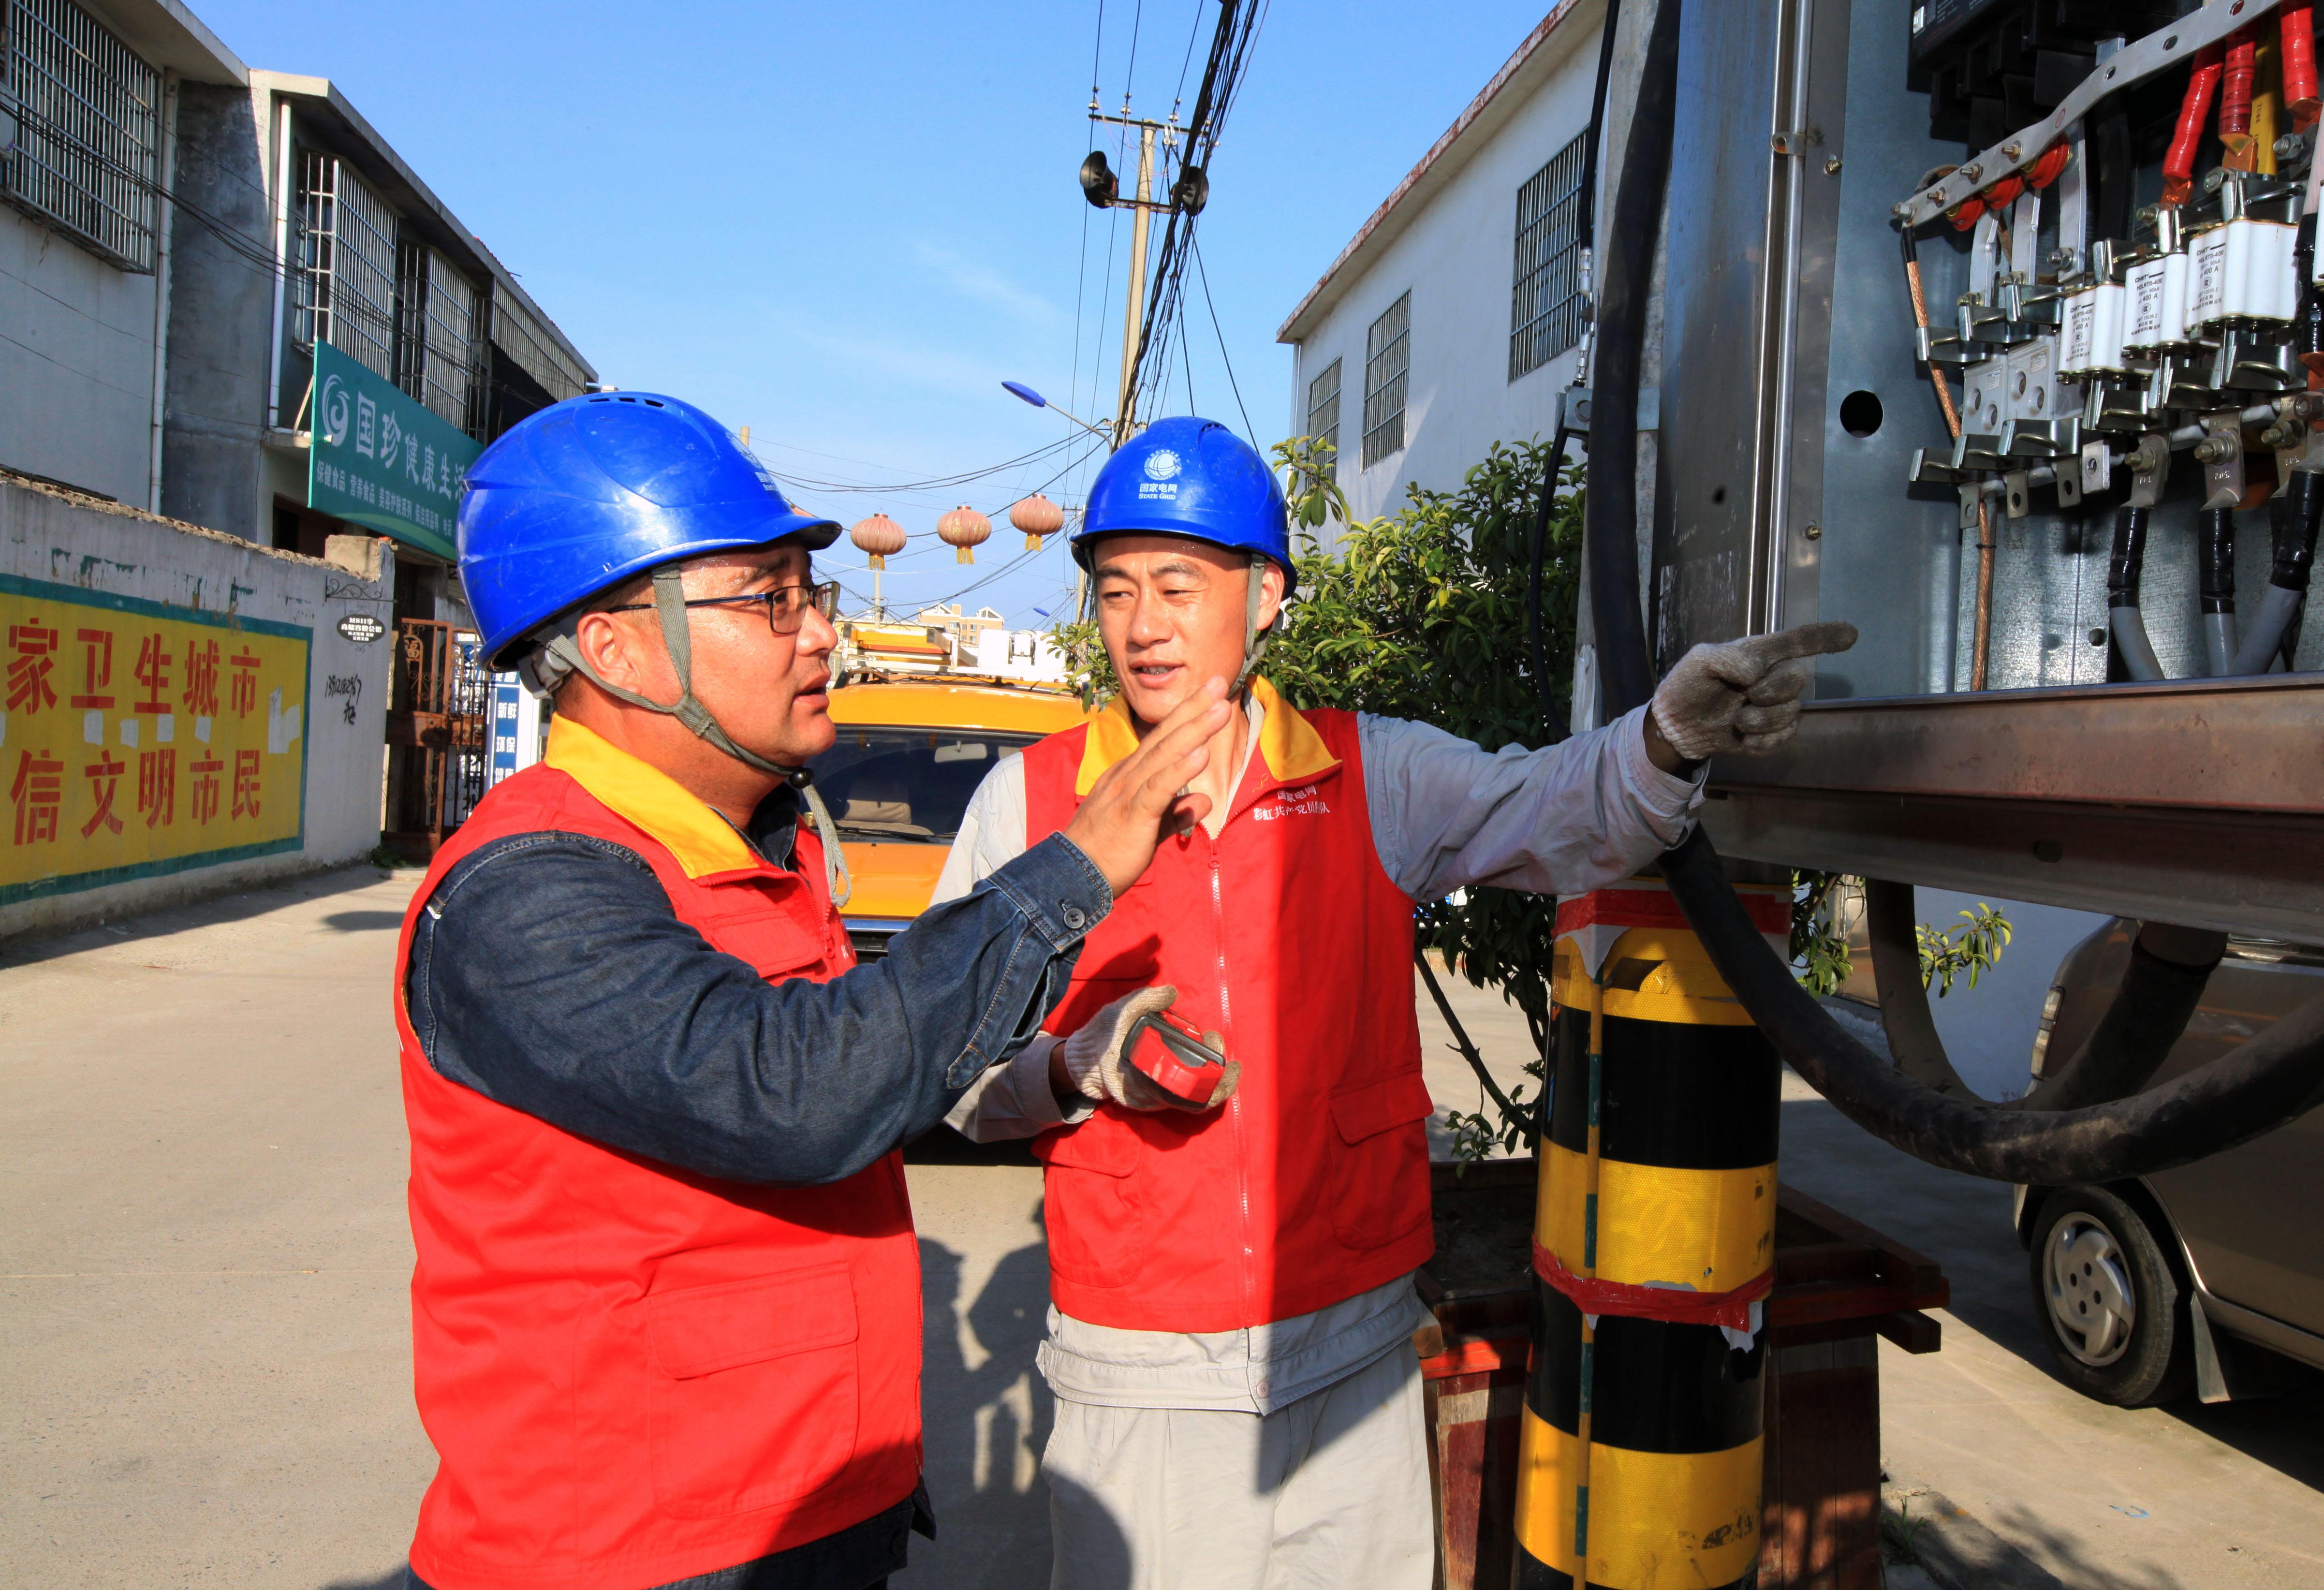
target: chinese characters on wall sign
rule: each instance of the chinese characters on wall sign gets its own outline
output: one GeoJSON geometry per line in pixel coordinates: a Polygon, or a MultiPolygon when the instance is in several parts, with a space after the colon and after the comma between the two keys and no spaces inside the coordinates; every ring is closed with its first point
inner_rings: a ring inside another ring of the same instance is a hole
{"type": "Polygon", "coordinates": [[[0,852],[0,903],[36,892],[68,890],[299,846],[302,831],[306,705],[311,632],[297,626],[219,617],[14,578],[0,578],[0,783],[9,805],[0,852]]]}
{"type": "Polygon", "coordinates": [[[315,415],[309,447],[309,506],[380,532],[447,559],[456,559],[455,520],[467,470],[483,450],[480,444],[326,342],[315,348],[315,415]]]}

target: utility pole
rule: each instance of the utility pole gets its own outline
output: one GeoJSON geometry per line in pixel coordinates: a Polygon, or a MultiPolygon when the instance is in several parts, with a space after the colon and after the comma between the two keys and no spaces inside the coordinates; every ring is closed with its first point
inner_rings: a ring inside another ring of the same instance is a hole
{"type": "Polygon", "coordinates": [[[1198,171],[1191,187],[1185,173],[1166,198],[1157,200],[1154,192],[1157,136],[1165,153],[1176,147],[1181,133],[1174,117],[1167,123],[1129,116],[1127,100],[1120,116],[1103,115],[1093,98],[1089,110],[1091,121],[1137,129],[1139,138],[1139,157],[1133,196],[1120,196],[1119,180],[1101,152],[1093,152],[1081,167],[1080,180],[1086,199],[1095,208],[1125,208],[1133,210],[1133,230],[1125,307],[1119,393],[1111,441],[1116,448],[1124,443],[1134,430],[1139,346],[1146,308],[1149,228],[1154,213],[1198,213],[1208,194],[1198,171]]]}
{"type": "Polygon", "coordinates": [[[1125,325],[1121,352],[1121,371],[1113,444],[1118,448],[1130,438],[1134,419],[1139,342],[1145,306],[1148,251],[1156,127],[1150,121],[1140,125],[1140,147],[1129,278],[1125,300],[1125,325]]]}

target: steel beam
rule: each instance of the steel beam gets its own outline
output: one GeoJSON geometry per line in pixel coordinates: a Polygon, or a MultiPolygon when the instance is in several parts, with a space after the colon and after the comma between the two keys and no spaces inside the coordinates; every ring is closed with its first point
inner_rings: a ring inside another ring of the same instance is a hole
{"type": "Polygon", "coordinates": [[[2324,680],[2310,675],[1824,702],[1808,707],[1794,744],[1771,758],[1722,760],[1713,767],[1702,818],[1721,852],[1741,857],[2308,942],[2324,941],[2324,680]]]}

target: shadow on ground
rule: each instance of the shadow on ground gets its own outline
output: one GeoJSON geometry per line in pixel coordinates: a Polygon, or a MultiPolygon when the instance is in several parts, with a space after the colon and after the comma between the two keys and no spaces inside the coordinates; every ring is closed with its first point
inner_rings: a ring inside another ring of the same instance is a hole
{"type": "Polygon", "coordinates": [[[322,1590],[405,1590],[409,1582],[405,1567],[399,1566],[387,1574],[374,1577],[336,1580],[322,1587],[322,1590]]]}
{"type": "Polygon", "coordinates": [[[1001,1256],[973,1301],[962,1302],[963,1256],[941,1242],[921,1237],[925,1357],[926,1478],[939,1524],[936,1542],[912,1541],[912,1565],[901,1581],[924,1590],[1046,1585],[1049,1567],[1048,1492],[1036,1466],[1053,1424],[1053,1399],[1033,1364],[1045,1331],[1048,1262],[1036,1219],[1035,1240],[1001,1256]]]}
{"type": "Polygon", "coordinates": [[[400,929],[403,920],[403,912],[383,911],[351,911],[334,913],[323,919],[325,925],[341,932],[355,932],[400,929]]]}
{"type": "Polygon", "coordinates": [[[2214,1439],[2314,1489],[2324,1490],[2324,1444],[2318,1440],[2318,1431],[2324,1430],[2324,1373],[2282,1360],[2285,1385],[2280,1395],[2207,1406],[2189,1400],[2163,1410],[2214,1439]]]}

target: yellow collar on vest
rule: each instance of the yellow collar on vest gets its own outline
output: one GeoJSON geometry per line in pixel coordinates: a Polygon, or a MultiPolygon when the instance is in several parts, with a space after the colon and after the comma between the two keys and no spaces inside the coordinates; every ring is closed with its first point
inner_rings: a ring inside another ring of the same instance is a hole
{"type": "Polygon", "coordinates": [[[553,719],[545,762],[577,781],[592,797],[661,843],[690,878],[765,866],[764,860],[724,818],[668,775],[569,718],[553,719]]]}
{"type": "MultiPolygon", "coordinates": [[[[1314,777],[1339,764],[1318,732],[1262,677],[1254,675],[1249,687],[1262,711],[1258,749],[1274,782],[1296,781],[1314,777]]],[[[1109,768],[1131,753],[1138,745],[1137,732],[1123,698],[1118,695],[1090,721],[1075,788],[1076,798],[1086,797],[1100,776],[1109,768]]]]}

